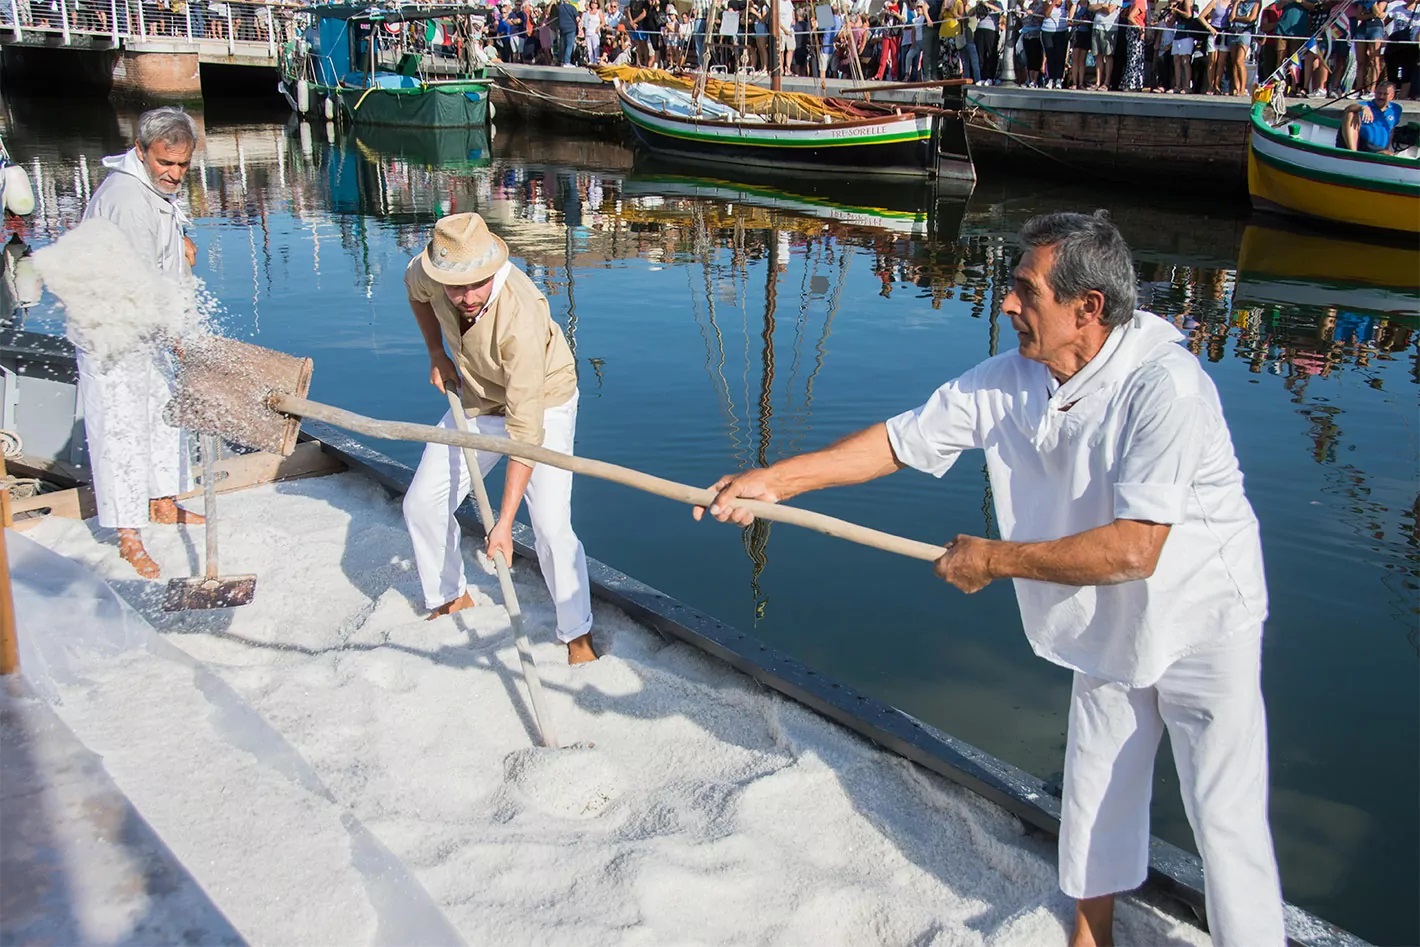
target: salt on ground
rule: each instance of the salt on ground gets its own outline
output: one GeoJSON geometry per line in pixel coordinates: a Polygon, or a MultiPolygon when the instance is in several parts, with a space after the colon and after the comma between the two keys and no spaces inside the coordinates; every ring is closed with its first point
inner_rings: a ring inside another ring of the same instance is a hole
{"type": "MultiPolygon", "coordinates": [[[[105,763],[114,779],[236,926],[253,943],[381,943],[379,914],[338,823],[354,819],[402,862],[462,938],[473,944],[530,945],[805,944],[1034,947],[1065,943],[1073,905],[1057,889],[1053,844],[1024,834],[1017,820],[971,793],[875,747],[686,645],[668,643],[616,610],[597,604],[594,630],[603,658],[573,669],[551,633],[556,617],[536,569],[520,561],[514,571],[551,713],[571,750],[537,750],[510,629],[491,570],[470,541],[464,548],[479,607],[429,623],[417,612],[418,584],[398,506],[374,483],[347,473],[224,495],[224,566],[261,575],[254,604],[225,612],[163,614],[161,585],[136,579],[96,524],[50,519],[28,535],[105,577],[161,634],[243,698],[319,777],[329,799],[263,776],[248,754],[213,738],[189,669],[140,649],[89,663],[83,679],[57,683],[58,714],[105,763]]],[[[1178,947],[1207,944],[1207,934],[1146,904],[1126,899],[1119,908],[1119,942],[1178,947]]],[[[200,528],[153,526],[144,534],[166,575],[189,574],[199,566],[200,528]]]]}
{"type": "Polygon", "coordinates": [[[64,304],[68,336],[86,355],[103,364],[150,346],[201,334],[205,321],[197,280],[180,280],[162,273],[152,261],[141,258],[121,230],[108,219],[97,217],[86,219],[51,244],[34,252],[34,262],[47,287],[64,304]]]}

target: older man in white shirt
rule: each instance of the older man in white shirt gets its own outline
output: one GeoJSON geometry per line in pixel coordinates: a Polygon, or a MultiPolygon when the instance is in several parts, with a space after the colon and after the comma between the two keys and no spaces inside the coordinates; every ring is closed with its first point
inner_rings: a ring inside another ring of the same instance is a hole
{"type": "Polygon", "coordinates": [[[1013,578],[1026,635],[1038,655],[1074,671],[1066,753],[1059,863],[1061,889],[1078,901],[1071,947],[1112,943],[1114,894],[1137,887],[1147,875],[1152,764],[1165,727],[1170,735],[1186,810],[1203,860],[1209,928],[1218,947],[1281,947],[1285,940],[1281,894],[1267,817],[1266,731],[1260,683],[1260,646],[1266,599],[1259,535],[1215,388],[1174,327],[1135,306],[1135,278],[1128,247],[1105,215],[1052,214],[1029,221],[1019,235],[1025,249],[1003,307],[1018,335],[1020,348],[988,360],[937,390],[925,404],[818,451],[720,480],[711,515],[744,525],[752,519],[735,498],[779,501],[822,487],[861,483],[909,466],[941,476],[967,448],[984,450],[1003,540],[956,536],[935,566],[939,576],[969,594],[997,579],[1013,578]]]}
{"type": "MultiPolygon", "coordinates": [[[[139,346],[113,361],[97,360],[75,339],[79,380],[99,524],[117,531],[120,555],[144,578],[159,578],[160,570],[143,545],[140,530],[148,524],[201,524],[204,517],[178,507],[174,496],[187,488],[189,476],[184,433],[164,420],[164,408],[171,397],[172,375],[171,353],[165,346],[139,346]]],[[[124,154],[102,159],[110,173],[95,191],[85,212],[85,218],[103,217],[117,226],[141,258],[150,262],[171,280],[188,281],[196,250],[184,229],[188,221],[178,197],[196,146],[198,131],[192,118],[177,108],[160,108],[144,112],[138,120],[135,146],[124,154]]]]}

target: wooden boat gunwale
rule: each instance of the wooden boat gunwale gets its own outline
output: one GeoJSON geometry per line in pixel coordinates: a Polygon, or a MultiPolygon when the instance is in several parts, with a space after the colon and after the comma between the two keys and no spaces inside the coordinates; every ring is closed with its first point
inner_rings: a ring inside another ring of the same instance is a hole
{"type": "MultiPolygon", "coordinates": [[[[1289,136],[1267,123],[1261,116],[1265,103],[1254,103],[1251,115],[1253,134],[1260,134],[1279,145],[1344,162],[1354,162],[1362,166],[1371,165],[1420,170],[1420,163],[1415,159],[1397,155],[1357,151],[1319,144],[1289,136]]],[[[1328,120],[1319,120],[1312,116],[1322,116],[1320,112],[1301,105],[1307,111],[1294,114],[1294,109],[1287,110],[1288,121],[1299,121],[1329,127],[1339,127],[1339,120],[1333,120],[1328,116],[1323,116],[1328,120]]],[[[1416,185],[1416,190],[1420,193],[1420,185],[1416,185]]]]}
{"type": "MultiPolygon", "coordinates": [[[[797,131],[850,128],[883,123],[887,121],[915,121],[923,116],[906,112],[885,112],[882,116],[829,122],[800,122],[778,123],[768,121],[752,123],[754,129],[797,131]]],[[[625,91],[621,81],[617,80],[615,87],[618,96],[638,109],[661,118],[692,125],[708,125],[714,127],[725,127],[733,125],[730,120],[698,119],[667,112],[656,112],[632,98],[625,91]]],[[[850,140],[848,145],[857,145],[863,143],[850,140]]]]}

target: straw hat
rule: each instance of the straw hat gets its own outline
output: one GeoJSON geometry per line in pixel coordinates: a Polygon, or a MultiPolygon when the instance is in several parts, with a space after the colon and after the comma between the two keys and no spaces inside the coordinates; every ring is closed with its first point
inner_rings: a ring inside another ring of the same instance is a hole
{"type": "Polygon", "coordinates": [[[466,285],[480,282],[493,276],[508,259],[508,250],[504,241],[490,232],[482,217],[475,213],[463,213],[443,217],[436,223],[431,240],[419,257],[424,271],[432,280],[447,285],[466,285]]]}

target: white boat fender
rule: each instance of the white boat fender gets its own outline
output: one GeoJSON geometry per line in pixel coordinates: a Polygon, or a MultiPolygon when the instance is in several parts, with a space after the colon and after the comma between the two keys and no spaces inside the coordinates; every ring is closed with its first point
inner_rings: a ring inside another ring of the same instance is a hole
{"type": "Polygon", "coordinates": [[[335,108],[333,96],[327,96],[324,101],[324,114],[327,121],[333,121],[335,117],[335,108]]]}
{"type": "Polygon", "coordinates": [[[15,261],[12,269],[16,300],[19,306],[26,307],[36,305],[40,300],[43,290],[43,280],[31,255],[26,254],[15,261]]]}
{"type": "Polygon", "coordinates": [[[296,86],[296,100],[298,112],[304,114],[308,112],[310,107],[310,92],[308,83],[304,78],[297,81],[296,86]]]}
{"type": "Polygon", "coordinates": [[[301,151],[308,158],[313,157],[313,149],[311,128],[308,122],[302,121],[299,124],[299,135],[301,151]]]}
{"type": "Polygon", "coordinates": [[[490,123],[488,132],[490,141],[496,138],[496,126],[490,123]]]}
{"type": "Polygon", "coordinates": [[[495,106],[490,97],[487,110],[487,116],[490,121],[496,117],[497,111],[495,106]]]}
{"type": "Polygon", "coordinates": [[[27,172],[21,165],[9,164],[3,168],[3,182],[0,187],[3,192],[4,207],[12,213],[24,217],[35,210],[35,198],[27,172]]]}

